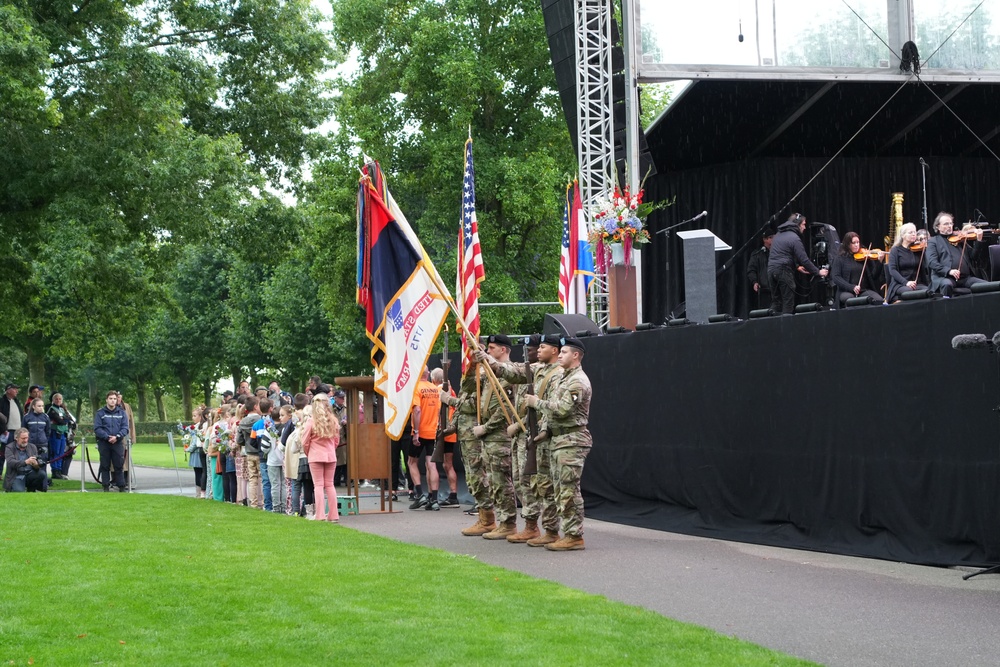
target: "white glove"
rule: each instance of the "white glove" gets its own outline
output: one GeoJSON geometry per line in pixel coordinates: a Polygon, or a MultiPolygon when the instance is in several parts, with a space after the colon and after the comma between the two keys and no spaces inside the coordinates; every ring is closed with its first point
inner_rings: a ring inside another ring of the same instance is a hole
{"type": "Polygon", "coordinates": [[[472,354],[473,358],[476,362],[488,362],[490,358],[488,354],[480,348],[475,350],[472,354]]]}
{"type": "Polygon", "coordinates": [[[512,438],[516,436],[521,430],[521,426],[516,422],[509,425],[506,430],[508,436],[512,438]]]}
{"type": "Polygon", "coordinates": [[[441,402],[445,404],[447,404],[449,397],[450,399],[450,394],[442,389],[443,390],[439,390],[439,397],[441,402]]]}
{"type": "Polygon", "coordinates": [[[481,438],[485,435],[486,431],[486,427],[482,425],[478,425],[473,428],[473,433],[477,438],[481,438]]]}
{"type": "Polygon", "coordinates": [[[533,394],[529,394],[524,397],[524,400],[527,406],[531,408],[537,408],[539,401],[538,397],[533,394]]]}

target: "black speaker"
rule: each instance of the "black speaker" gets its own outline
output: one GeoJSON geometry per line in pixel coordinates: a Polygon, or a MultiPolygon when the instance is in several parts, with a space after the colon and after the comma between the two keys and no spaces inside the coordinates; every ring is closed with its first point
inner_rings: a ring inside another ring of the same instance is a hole
{"type": "Polygon", "coordinates": [[[601,335],[601,331],[598,325],[584,315],[576,314],[554,314],[550,313],[545,315],[543,326],[543,335],[556,334],[563,336],[573,337],[577,336],[577,332],[584,330],[589,331],[592,336],[601,335]]]}
{"type": "Polygon", "coordinates": [[[930,294],[929,289],[920,289],[918,290],[913,290],[899,293],[899,299],[902,301],[909,301],[929,298],[930,294]]]}
{"type": "Polygon", "coordinates": [[[971,285],[971,293],[976,294],[1000,291],[1000,282],[984,282],[971,285]]]}

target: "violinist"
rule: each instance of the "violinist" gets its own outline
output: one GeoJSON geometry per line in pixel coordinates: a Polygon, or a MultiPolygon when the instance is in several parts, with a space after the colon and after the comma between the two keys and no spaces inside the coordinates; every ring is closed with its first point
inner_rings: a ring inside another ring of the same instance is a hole
{"type": "Polygon", "coordinates": [[[839,301],[842,306],[848,299],[859,296],[866,296],[879,302],[883,300],[881,292],[882,258],[883,250],[862,250],[859,236],[854,232],[847,232],[843,237],[839,251],[833,262],[831,276],[837,288],[839,301]]]}
{"type": "Polygon", "coordinates": [[[932,289],[947,298],[953,296],[956,287],[967,288],[984,280],[970,275],[970,257],[972,250],[972,242],[982,240],[982,232],[970,225],[966,226],[961,233],[953,235],[954,219],[952,213],[940,212],[934,220],[933,228],[937,235],[928,240],[927,263],[930,274],[930,284],[932,289]]]}
{"type": "Polygon", "coordinates": [[[900,294],[909,291],[926,289],[926,265],[924,257],[925,253],[924,247],[916,244],[917,232],[914,223],[906,223],[900,227],[893,246],[890,251],[888,265],[889,279],[887,291],[886,303],[893,303],[899,299],[900,294]]]}

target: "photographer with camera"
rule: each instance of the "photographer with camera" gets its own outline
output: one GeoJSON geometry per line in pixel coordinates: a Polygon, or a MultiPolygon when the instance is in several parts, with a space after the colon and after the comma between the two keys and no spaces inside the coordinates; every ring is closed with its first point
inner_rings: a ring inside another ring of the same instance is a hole
{"type": "Polygon", "coordinates": [[[46,476],[44,468],[44,461],[40,459],[37,449],[34,444],[29,443],[29,431],[25,428],[21,428],[16,432],[14,441],[7,444],[5,451],[6,473],[4,479],[3,488],[5,492],[46,492],[46,476]]]}

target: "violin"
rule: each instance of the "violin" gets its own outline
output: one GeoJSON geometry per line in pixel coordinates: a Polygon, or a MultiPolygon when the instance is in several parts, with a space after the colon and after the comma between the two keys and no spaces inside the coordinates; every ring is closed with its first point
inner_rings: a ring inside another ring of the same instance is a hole
{"type": "Polygon", "coordinates": [[[920,241],[922,242],[914,243],[907,248],[912,252],[920,252],[926,250],[927,246],[927,241],[920,241]]]}
{"type": "MultiPolygon", "coordinates": [[[[977,240],[977,230],[966,230],[957,232],[948,237],[948,241],[954,246],[963,241],[973,241],[977,240]]],[[[982,230],[984,234],[993,230],[982,230]]]]}
{"type": "Polygon", "coordinates": [[[867,250],[862,250],[853,254],[854,259],[858,261],[863,261],[867,259],[882,260],[885,252],[879,249],[865,249],[867,250]]]}

